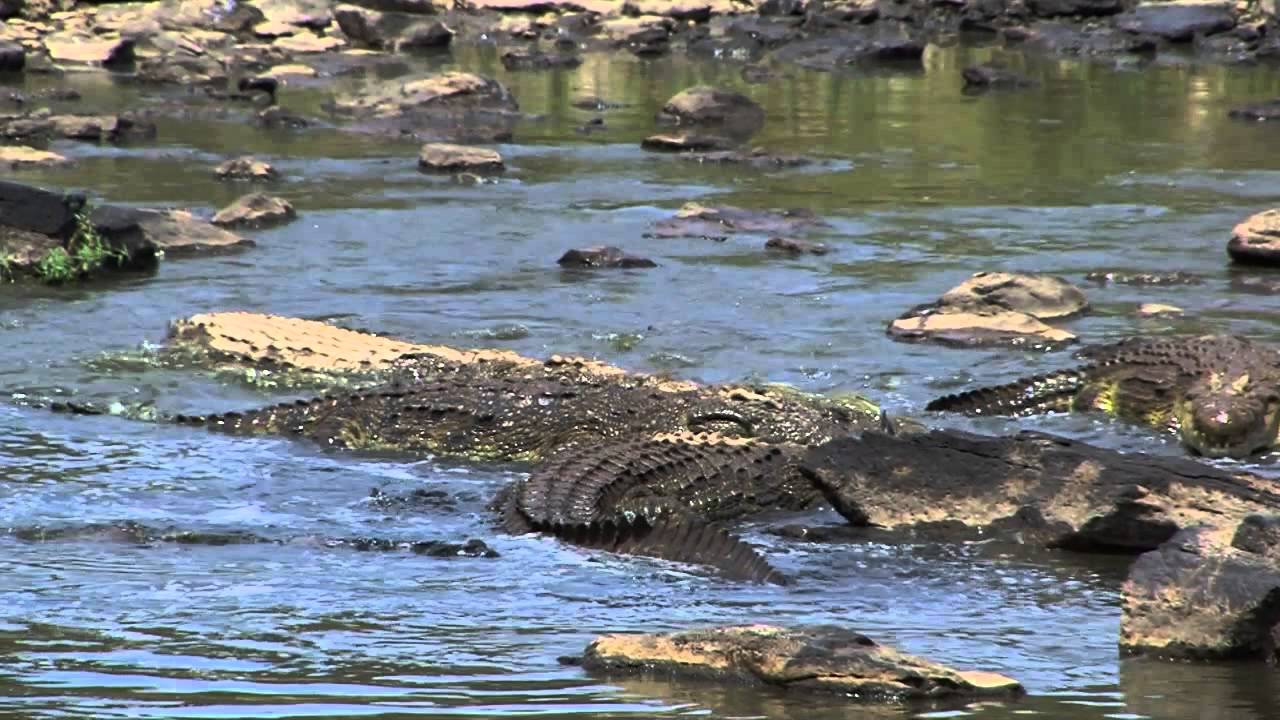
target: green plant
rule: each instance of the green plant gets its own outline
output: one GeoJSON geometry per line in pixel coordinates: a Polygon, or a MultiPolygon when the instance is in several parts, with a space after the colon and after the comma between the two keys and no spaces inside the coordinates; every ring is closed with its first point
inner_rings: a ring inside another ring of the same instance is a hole
{"type": "Polygon", "coordinates": [[[11,283],[15,281],[14,262],[14,258],[8,255],[0,256],[0,281],[6,281],[11,283]]]}
{"type": "Polygon", "coordinates": [[[90,210],[86,207],[75,215],[76,229],[67,244],[67,248],[57,247],[48,252],[35,267],[36,275],[46,283],[55,284],[65,282],[90,275],[109,263],[120,265],[127,261],[128,255],[123,249],[111,247],[94,226],[89,216],[90,210]]]}

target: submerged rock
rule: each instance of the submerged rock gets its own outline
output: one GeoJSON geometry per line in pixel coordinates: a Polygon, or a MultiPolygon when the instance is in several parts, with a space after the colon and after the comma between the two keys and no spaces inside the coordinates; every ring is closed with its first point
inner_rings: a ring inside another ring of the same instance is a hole
{"type": "Polygon", "coordinates": [[[651,236],[658,237],[693,237],[722,238],[733,233],[759,233],[775,235],[793,234],[799,231],[828,226],[823,220],[809,210],[795,209],[780,211],[758,211],[729,206],[709,207],[694,203],[685,203],[672,218],[655,223],[651,236]]]}
{"type": "Polygon", "coordinates": [[[647,258],[627,254],[620,248],[613,246],[594,246],[586,248],[568,250],[556,261],[561,267],[581,268],[650,268],[658,266],[655,262],[647,258]]]}
{"type": "Polygon", "coordinates": [[[587,647],[580,664],[591,673],[605,675],[642,673],[739,683],[762,684],[792,692],[836,694],[855,702],[878,703],[955,698],[1015,698],[1025,693],[1021,685],[1010,678],[987,672],[960,671],[882,646],[860,633],[833,626],[788,629],[773,626],[755,625],[644,635],[617,634],[600,636],[587,647]]]}
{"type": "Polygon", "coordinates": [[[1227,252],[1232,260],[1239,263],[1273,265],[1280,264],[1280,209],[1271,209],[1253,215],[1236,225],[1227,246],[1227,252]]]}
{"type": "Polygon", "coordinates": [[[251,156],[243,156],[225,161],[217,166],[214,171],[219,178],[226,180],[275,180],[279,178],[279,174],[271,164],[251,156]]]}
{"type": "Polygon", "coordinates": [[[792,62],[809,69],[821,71],[835,71],[858,65],[882,63],[904,64],[913,68],[920,67],[928,39],[923,32],[910,25],[894,21],[889,21],[788,44],[775,51],[773,56],[777,61],[792,62]]]}
{"type": "Polygon", "coordinates": [[[1182,271],[1154,272],[1092,271],[1085,276],[1086,280],[1101,284],[1115,284],[1145,286],[1183,285],[1196,285],[1204,283],[1204,277],[1182,271]]]}
{"type": "Polygon", "coordinates": [[[1280,98],[1259,103],[1237,107],[1228,111],[1229,117],[1243,120],[1262,121],[1280,120],[1280,98]]]}
{"type": "Polygon", "coordinates": [[[781,237],[773,237],[765,242],[765,250],[796,256],[805,254],[818,255],[826,255],[830,250],[827,245],[798,239],[781,237]]]}
{"type": "Polygon", "coordinates": [[[1123,652],[1148,654],[1171,659],[1280,661],[1280,518],[1273,514],[1258,514],[1244,518],[1235,528],[1216,526],[1186,529],[1158,548],[1141,556],[1132,566],[1124,586],[1120,645],[1123,652]]]}
{"type": "Polygon", "coordinates": [[[744,165],[762,169],[775,168],[789,168],[809,166],[818,162],[811,158],[797,155],[775,154],[761,148],[755,148],[749,151],[739,151],[735,150],[697,153],[682,156],[683,160],[705,164],[734,165],[744,165]]]}
{"type": "Polygon", "coordinates": [[[1037,82],[1021,74],[1002,66],[993,64],[983,64],[965,67],[962,72],[962,77],[966,88],[972,90],[979,89],[1013,89],[1033,87],[1037,82]]]}
{"type": "Polygon", "coordinates": [[[504,68],[509,71],[532,70],[565,69],[575,68],[582,64],[582,59],[577,55],[562,53],[547,53],[534,49],[519,49],[505,52],[501,55],[500,60],[504,68]]]}
{"type": "Polygon", "coordinates": [[[226,227],[244,226],[249,227],[259,227],[287,222],[297,218],[295,209],[289,201],[262,193],[250,193],[237,199],[217,213],[212,220],[213,224],[226,227]]]}
{"type": "Polygon", "coordinates": [[[461,171],[486,172],[500,172],[506,168],[501,156],[496,150],[445,143],[430,143],[422,146],[419,153],[418,166],[420,170],[430,172],[454,172],[461,171]]]}

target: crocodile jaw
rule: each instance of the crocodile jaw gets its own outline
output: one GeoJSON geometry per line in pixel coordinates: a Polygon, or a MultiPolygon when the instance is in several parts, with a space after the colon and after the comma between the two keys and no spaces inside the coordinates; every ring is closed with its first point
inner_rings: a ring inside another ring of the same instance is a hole
{"type": "Polygon", "coordinates": [[[1184,445],[1201,456],[1213,458],[1243,458],[1272,449],[1280,442],[1280,401],[1268,400],[1259,412],[1254,413],[1243,423],[1224,409],[1217,412],[1206,412],[1206,408],[1197,408],[1192,400],[1184,397],[1174,403],[1173,414],[1181,440],[1184,445]]]}

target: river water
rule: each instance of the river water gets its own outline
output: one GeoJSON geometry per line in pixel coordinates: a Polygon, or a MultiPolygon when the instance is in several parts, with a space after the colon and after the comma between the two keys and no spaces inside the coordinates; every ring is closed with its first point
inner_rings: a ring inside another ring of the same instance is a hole
{"type": "MultiPolygon", "coordinates": [[[[104,201],[216,209],[245,190],[211,178],[216,161],[250,151],[275,163],[287,177],[271,191],[295,202],[300,221],[253,235],[259,247],[237,255],[164,262],[158,275],[71,288],[0,287],[0,392],[15,399],[0,411],[0,626],[0,716],[190,718],[537,716],[864,717],[838,699],[786,698],[755,690],[645,680],[600,682],[556,661],[602,633],[750,622],[839,624],[941,662],[1013,675],[1031,694],[1014,704],[884,711],[883,717],[1280,718],[1280,671],[1256,666],[1190,666],[1118,658],[1121,561],[988,545],[809,545],[780,539],[755,526],[747,535],[798,582],[787,588],[746,586],[659,561],[603,556],[541,538],[503,536],[490,526],[485,500],[520,471],[412,458],[336,454],[279,438],[241,439],[115,417],[67,417],[28,407],[28,402],[66,396],[188,413],[251,407],[293,394],[152,362],[169,320],[207,310],[242,309],[318,318],[425,342],[510,348],[527,354],[576,353],[712,382],[759,378],[820,390],[862,390],[898,414],[915,414],[936,394],[1070,363],[1069,353],[955,349],[888,341],[887,321],[980,270],[1053,271],[1086,287],[1094,312],[1064,325],[1091,343],[1137,333],[1220,331],[1278,340],[1276,275],[1229,269],[1224,247],[1232,225],[1280,197],[1280,128],[1228,120],[1230,105],[1280,95],[1277,71],[1170,64],[1145,69],[1010,58],[1042,85],[1019,93],[962,94],[958,69],[993,53],[983,48],[930,49],[923,71],[831,75],[786,68],[768,84],[744,85],[734,64],[593,56],[572,72],[505,74],[492,51],[460,50],[447,63],[499,77],[534,118],[501,147],[511,169],[495,184],[466,186],[415,171],[416,146],[332,131],[263,132],[239,120],[162,120],[158,142],[125,147],[55,144],[80,162],[75,170],[18,174],[29,181],[86,188],[104,201]],[[639,150],[657,108],[677,90],[701,82],[742,88],[765,106],[769,122],[753,144],[830,160],[817,168],[761,171],[703,166],[639,150]],[[761,208],[809,207],[832,224],[810,237],[833,246],[829,256],[779,259],[763,252],[764,235],[725,240],[645,238],[651,225],[691,201],[761,208]],[[482,538],[501,558],[435,557],[306,543],[205,545],[125,542],[92,525],[127,521],[180,530],[254,533],[269,538],[370,536],[410,540],[482,538]],[[658,261],[658,269],[584,274],[560,272],[553,261],[566,249],[606,242],[658,261]],[[1202,285],[1149,288],[1085,284],[1091,270],[1181,270],[1205,276],[1202,285]],[[619,103],[600,133],[576,132],[593,114],[570,105],[588,94],[619,103]],[[442,490],[448,502],[399,508],[371,502],[373,488],[390,494],[442,490]],[[1188,311],[1182,319],[1138,319],[1139,302],[1168,302],[1188,311]],[[35,527],[72,531],[33,542],[35,527]]],[[[1125,449],[1180,453],[1168,440],[1093,417],[947,423],[990,431],[1031,426],[1125,449]]],[[[83,91],[85,112],[137,106],[141,90],[89,73],[27,80],[30,90],[59,81],[83,91]]],[[[322,91],[285,90],[287,107],[317,109],[322,91]]]]}

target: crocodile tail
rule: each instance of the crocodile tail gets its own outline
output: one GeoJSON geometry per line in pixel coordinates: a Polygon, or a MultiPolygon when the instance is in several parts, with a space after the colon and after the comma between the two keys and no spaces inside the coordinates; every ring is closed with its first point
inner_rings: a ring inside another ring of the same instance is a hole
{"type": "Polygon", "coordinates": [[[619,553],[645,556],[671,561],[712,566],[731,579],[784,585],[788,579],[750,545],[716,525],[681,517],[664,517],[653,520],[599,520],[589,523],[553,526],[545,528],[558,538],[575,545],[619,553]]]}
{"type": "Polygon", "coordinates": [[[935,399],[926,406],[925,411],[953,412],[975,415],[1023,415],[1070,410],[1075,396],[1085,387],[1086,375],[1082,370],[1071,369],[1025,378],[1011,383],[972,390],[935,399]]]}

